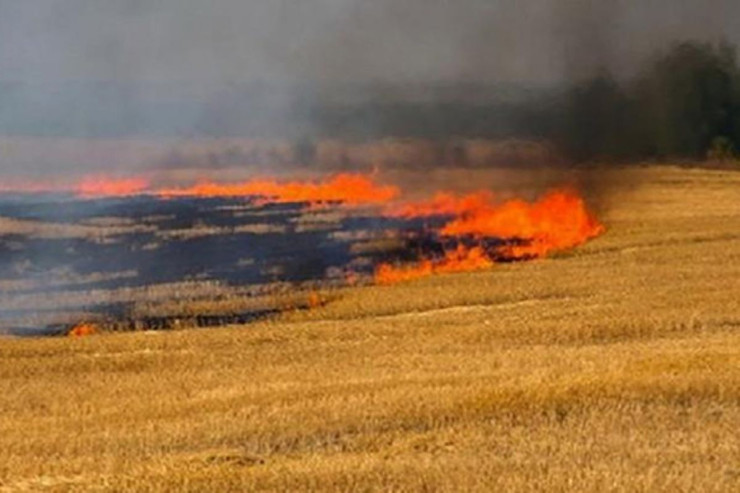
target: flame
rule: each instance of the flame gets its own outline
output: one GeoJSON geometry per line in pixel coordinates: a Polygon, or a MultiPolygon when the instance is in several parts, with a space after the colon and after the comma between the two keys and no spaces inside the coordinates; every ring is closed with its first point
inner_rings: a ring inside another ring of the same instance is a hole
{"type": "Polygon", "coordinates": [[[324,203],[341,203],[352,206],[384,203],[397,197],[401,193],[397,187],[375,183],[371,176],[357,173],[342,173],[317,181],[292,181],[282,182],[272,178],[258,179],[236,183],[202,182],[189,187],[152,188],[149,180],[143,177],[118,178],[102,175],[86,176],[73,185],[65,184],[18,182],[0,185],[0,192],[25,193],[73,193],[82,198],[97,197],[120,197],[149,194],[164,198],[181,197],[201,197],[205,198],[254,196],[263,198],[264,202],[273,203],[304,202],[313,204],[324,203]]]}
{"type": "Polygon", "coordinates": [[[479,192],[461,197],[450,194],[438,194],[431,201],[405,205],[390,212],[390,214],[404,217],[420,217],[434,215],[454,215],[453,219],[438,231],[441,236],[458,239],[472,237],[481,240],[492,238],[511,242],[487,250],[481,246],[467,247],[460,243],[454,251],[447,252],[441,260],[423,259],[419,263],[405,266],[382,264],[375,270],[375,281],[381,284],[388,284],[415,279],[439,273],[481,270],[493,266],[495,257],[521,259],[542,257],[552,252],[573,248],[603,233],[605,229],[588,210],[584,201],[576,192],[569,190],[552,190],[534,203],[516,199],[497,204],[493,202],[492,195],[486,192],[479,192]]]}
{"type": "Polygon", "coordinates": [[[349,205],[357,205],[382,203],[393,199],[399,195],[399,189],[394,186],[384,186],[378,185],[369,177],[361,174],[341,173],[320,182],[304,182],[294,181],[282,183],[273,179],[255,180],[232,184],[225,184],[210,182],[204,182],[191,187],[162,189],[155,192],[161,197],[226,197],[257,196],[264,197],[266,201],[276,203],[299,202],[317,203],[340,202],[349,205]]]}
{"type": "Polygon", "coordinates": [[[396,266],[386,263],[379,265],[375,273],[375,281],[380,284],[393,284],[399,282],[407,281],[442,273],[450,273],[483,270],[493,266],[493,262],[481,246],[469,247],[459,245],[456,249],[445,252],[445,256],[441,259],[437,260],[426,259],[416,264],[396,266]]]}
{"type": "Polygon", "coordinates": [[[146,178],[140,177],[118,178],[102,175],[89,175],[84,177],[76,183],[65,182],[57,183],[49,181],[42,181],[32,182],[15,180],[0,184],[0,193],[40,194],[57,193],[71,193],[81,198],[104,197],[122,197],[142,194],[149,188],[150,184],[146,178]]]}
{"type": "Polygon", "coordinates": [[[434,216],[461,215],[473,212],[483,208],[493,201],[493,195],[487,191],[481,191],[460,197],[452,193],[448,192],[438,192],[430,201],[404,203],[389,209],[387,215],[393,217],[412,218],[434,216]]]}
{"type": "Polygon", "coordinates": [[[318,292],[313,290],[309,293],[308,300],[308,305],[309,309],[313,309],[321,307],[324,304],[322,298],[318,292]]]}
{"type": "MultiPolygon", "coordinates": [[[[573,248],[603,233],[605,229],[588,210],[584,200],[573,190],[559,189],[550,191],[533,203],[518,199],[498,203],[489,191],[481,191],[462,196],[447,192],[437,193],[430,201],[410,202],[386,208],[385,215],[392,217],[409,218],[440,216],[450,220],[435,233],[459,246],[445,252],[441,258],[428,258],[411,265],[380,264],[375,271],[375,280],[383,285],[439,273],[478,270],[491,267],[497,259],[523,259],[543,257],[552,252],[573,248]],[[498,246],[488,246],[490,239],[499,240],[498,246]],[[472,237],[477,246],[470,246],[472,237]]],[[[280,181],[273,178],[257,179],[236,183],[222,183],[205,181],[189,187],[155,188],[144,177],[116,178],[104,176],[88,176],[72,187],[45,183],[28,184],[26,188],[0,185],[0,191],[30,192],[71,191],[82,197],[118,197],[147,194],[162,198],[183,197],[259,197],[266,203],[307,203],[313,206],[328,203],[339,203],[351,206],[385,204],[400,196],[400,189],[391,185],[380,185],[373,180],[374,174],[342,173],[312,181],[280,181]]],[[[354,283],[354,278],[348,277],[348,283],[354,283]]]]}
{"type": "Polygon", "coordinates": [[[70,337],[84,337],[92,335],[98,333],[98,328],[96,325],[88,323],[79,323],[70,329],[66,334],[70,337]]]}
{"type": "Polygon", "coordinates": [[[74,186],[74,192],[81,197],[123,197],[137,195],[141,194],[147,190],[150,185],[148,180],[142,177],[124,178],[118,179],[100,175],[98,176],[87,176],[74,186]]]}
{"type": "Polygon", "coordinates": [[[48,183],[38,182],[30,183],[32,182],[18,181],[9,181],[11,182],[0,183],[0,193],[9,193],[32,194],[38,194],[51,193],[59,190],[55,187],[48,183]]]}
{"type": "Polygon", "coordinates": [[[523,240],[522,244],[506,247],[505,254],[511,258],[542,257],[551,252],[573,248],[603,233],[605,229],[588,210],[584,201],[577,193],[567,190],[554,190],[545,194],[542,198],[531,204],[519,199],[510,200],[498,206],[488,205],[463,215],[448,223],[441,231],[442,235],[451,236],[472,235],[478,237],[487,237],[523,240]]]}

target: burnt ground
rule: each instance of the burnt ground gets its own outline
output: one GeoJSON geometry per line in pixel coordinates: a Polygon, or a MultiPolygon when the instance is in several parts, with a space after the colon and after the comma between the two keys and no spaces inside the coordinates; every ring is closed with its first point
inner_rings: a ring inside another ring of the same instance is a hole
{"type": "MultiPolygon", "coordinates": [[[[172,285],[172,298],[187,298],[177,291],[178,283],[191,281],[214,287],[213,298],[252,293],[276,284],[298,286],[306,284],[342,283],[350,272],[357,278],[369,278],[378,262],[392,260],[406,261],[442,252],[442,244],[429,233],[445,219],[408,220],[383,217],[371,210],[349,210],[336,205],[315,209],[303,204],[262,204],[246,198],[190,198],[162,199],[148,196],[86,200],[60,196],[0,196],[0,217],[35,226],[32,231],[12,227],[0,229],[0,331],[16,333],[54,333],[78,317],[115,319],[120,326],[137,324],[130,320],[133,304],[149,301],[139,291],[159,285],[172,285]]],[[[248,319],[254,312],[218,314],[226,321],[248,319]]],[[[155,328],[168,328],[162,317],[147,315],[155,328]]],[[[166,301],[168,294],[158,294],[157,302],[166,301]]],[[[203,326],[216,325],[213,319],[204,320],[203,326]]],[[[260,308],[259,313],[272,310],[260,308]]]]}

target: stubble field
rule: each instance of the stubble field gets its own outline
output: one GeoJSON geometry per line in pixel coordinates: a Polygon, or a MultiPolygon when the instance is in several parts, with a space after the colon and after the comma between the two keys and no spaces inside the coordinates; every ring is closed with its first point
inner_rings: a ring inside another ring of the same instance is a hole
{"type": "Polygon", "coordinates": [[[320,309],[286,314],[278,320],[222,329],[114,334],[82,338],[0,339],[0,491],[74,491],[78,490],[159,491],[331,490],[348,491],[526,490],[619,491],[738,491],[740,481],[740,172],[648,167],[626,171],[633,176],[603,199],[601,217],[609,232],[574,251],[538,261],[500,265],[484,272],[438,276],[404,284],[349,289],[323,294],[332,300],[320,309]]]}

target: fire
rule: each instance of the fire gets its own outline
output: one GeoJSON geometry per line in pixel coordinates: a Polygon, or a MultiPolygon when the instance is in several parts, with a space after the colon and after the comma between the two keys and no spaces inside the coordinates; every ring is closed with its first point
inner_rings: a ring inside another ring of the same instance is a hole
{"type": "Polygon", "coordinates": [[[66,334],[70,337],[84,337],[92,335],[98,333],[98,328],[96,325],[89,323],[79,323],[69,330],[66,334]]]}
{"type": "Polygon", "coordinates": [[[309,293],[308,300],[308,307],[311,309],[319,308],[324,304],[322,298],[318,292],[313,290],[309,293]]]}
{"type": "MultiPolygon", "coordinates": [[[[401,218],[436,217],[447,223],[432,234],[440,238],[440,244],[457,246],[433,257],[421,259],[417,264],[401,266],[384,263],[375,268],[375,281],[384,284],[417,278],[438,273],[468,271],[490,268],[498,259],[512,260],[536,258],[575,247],[604,232],[604,228],[589,211],[582,197],[572,189],[551,190],[533,203],[519,199],[497,202],[491,192],[481,191],[465,195],[443,192],[438,193],[430,200],[422,202],[408,202],[390,207],[384,205],[400,196],[399,187],[375,183],[372,175],[356,173],[340,173],[313,181],[283,181],[272,178],[256,179],[235,183],[223,183],[208,181],[185,187],[156,188],[144,177],[116,178],[105,176],[88,176],[72,187],[62,185],[30,184],[28,191],[71,191],[82,197],[118,197],[146,194],[161,198],[184,197],[206,198],[221,197],[257,197],[265,203],[305,203],[315,205],[338,203],[350,206],[370,205],[385,206],[385,216],[401,218]]],[[[5,185],[6,190],[23,191],[5,185]]],[[[308,304],[315,304],[313,296],[308,304]]],[[[355,282],[350,275],[348,283],[355,282]]]]}
{"type": "Polygon", "coordinates": [[[547,193],[542,198],[531,204],[518,199],[508,201],[498,206],[490,204],[462,215],[446,225],[440,232],[447,236],[458,236],[471,235],[477,237],[486,237],[522,240],[523,244],[506,247],[505,255],[512,258],[535,257],[542,257],[553,251],[565,250],[580,245],[604,232],[604,228],[588,210],[583,199],[573,191],[555,190],[547,193]]]}
{"type": "Polygon", "coordinates": [[[38,194],[51,193],[57,191],[55,187],[48,183],[40,182],[35,182],[17,181],[18,180],[0,183],[0,193],[38,194]]]}
{"type": "Polygon", "coordinates": [[[55,193],[72,194],[82,198],[103,197],[121,197],[138,195],[143,193],[149,188],[150,184],[148,180],[142,177],[118,178],[102,175],[89,175],[74,183],[68,181],[55,183],[51,181],[40,181],[32,182],[15,180],[0,185],[0,193],[41,194],[55,193]]]}
{"type": "Polygon", "coordinates": [[[199,197],[204,198],[253,196],[262,198],[265,202],[272,203],[304,202],[313,204],[326,203],[340,203],[352,206],[376,204],[382,204],[395,198],[401,193],[396,186],[376,184],[371,176],[358,173],[341,173],[318,181],[289,181],[283,182],[273,178],[257,179],[236,183],[203,182],[187,187],[152,188],[149,180],[143,177],[119,178],[101,175],[83,177],[80,181],[74,184],[32,183],[22,182],[0,185],[0,192],[25,193],[73,193],[82,198],[99,197],[121,197],[148,194],[164,198],[179,197],[199,197]]]}
{"type": "Polygon", "coordinates": [[[171,188],[155,191],[160,197],[226,197],[257,196],[265,198],[269,202],[281,203],[294,202],[323,203],[332,202],[339,202],[349,205],[361,205],[382,203],[393,199],[399,195],[399,189],[394,186],[384,186],[378,185],[369,177],[361,174],[341,173],[322,181],[316,182],[307,182],[293,181],[282,183],[274,179],[254,180],[232,184],[225,184],[210,182],[205,182],[186,188],[171,188]]]}
{"type": "Polygon", "coordinates": [[[138,195],[142,193],[148,189],[150,185],[148,180],[142,177],[124,178],[118,179],[105,176],[89,176],[82,179],[74,188],[74,192],[81,197],[122,197],[138,195]]]}
{"type": "Polygon", "coordinates": [[[418,217],[434,215],[450,215],[455,217],[439,231],[440,236],[459,240],[472,237],[482,243],[485,239],[495,239],[503,242],[501,246],[486,249],[482,246],[467,247],[458,241],[458,246],[454,251],[446,252],[442,259],[424,259],[414,265],[397,267],[389,264],[382,264],[376,269],[375,279],[378,283],[387,284],[419,278],[438,273],[480,270],[492,267],[496,258],[521,259],[542,257],[554,251],[561,251],[575,247],[603,233],[605,229],[588,210],[584,201],[576,192],[568,190],[552,190],[532,204],[516,198],[496,205],[491,194],[480,192],[458,198],[452,194],[438,194],[429,202],[409,204],[390,212],[391,216],[418,217]]]}
{"type": "Polygon", "coordinates": [[[457,215],[467,214],[483,208],[493,201],[493,195],[487,191],[482,191],[459,197],[452,193],[448,192],[439,192],[429,201],[412,203],[406,203],[393,207],[388,211],[387,215],[394,217],[412,218],[419,217],[457,215]]]}
{"type": "Polygon", "coordinates": [[[396,266],[386,263],[380,265],[377,269],[375,275],[375,281],[380,284],[390,284],[417,279],[435,274],[473,271],[486,269],[493,266],[493,262],[481,246],[469,247],[459,245],[456,249],[446,252],[443,258],[438,260],[426,259],[416,264],[403,266],[396,266]]]}

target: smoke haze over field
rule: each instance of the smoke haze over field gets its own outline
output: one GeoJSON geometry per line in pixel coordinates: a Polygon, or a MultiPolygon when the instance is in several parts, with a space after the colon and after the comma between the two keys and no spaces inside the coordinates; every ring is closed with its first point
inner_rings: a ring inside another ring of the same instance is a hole
{"type": "MultiPolygon", "coordinates": [[[[662,0],[586,1],[398,0],[279,0],[262,2],[179,0],[100,2],[96,0],[0,0],[0,135],[11,137],[62,137],[87,138],[223,136],[259,135],[298,136],[311,133],[312,119],[294,117],[314,101],[454,100],[464,96],[485,99],[516,98],[522,88],[551,88],[606,68],[620,75],[631,75],[643,60],[675,39],[691,39],[740,41],[740,4],[735,0],[686,1],[662,0]]],[[[59,166],[50,158],[32,158],[2,151],[0,173],[17,172],[30,164],[38,171],[59,166]]],[[[73,155],[64,167],[75,165],[73,155]]]]}
{"type": "Polygon", "coordinates": [[[6,1],[0,2],[0,71],[3,79],[49,84],[72,80],[99,80],[129,82],[186,83],[206,94],[219,91],[221,84],[252,81],[391,82],[463,81],[506,82],[542,84],[562,80],[568,66],[576,63],[601,64],[600,55],[609,54],[620,68],[629,68],[633,61],[674,38],[740,39],[740,4],[733,0],[687,1],[662,0],[593,2],[589,1],[437,0],[376,1],[342,0],[280,0],[263,2],[178,0],[102,2],[91,0],[40,0],[26,2],[6,1]]]}

